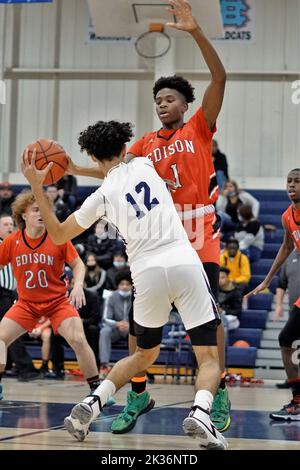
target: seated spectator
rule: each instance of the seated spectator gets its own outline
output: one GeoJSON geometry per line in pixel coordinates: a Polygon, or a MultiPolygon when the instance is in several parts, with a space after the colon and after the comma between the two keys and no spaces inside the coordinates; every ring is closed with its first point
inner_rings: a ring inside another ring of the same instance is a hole
{"type": "Polygon", "coordinates": [[[230,281],[234,282],[240,289],[243,293],[248,289],[248,285],[251,277],[250,264],[247,256],[239,251],[239,243],[235,238],[230,238],[226,243],[226,247],[222,254],[221,253],[220,262],[221,267],[226,267],[230,271],[228,276],[230,281]]]}
{"type": "Polygon", "coordinates": [[[77,182],[76,178],[72,175],[67,175],[65,174],[57,183],[57,187],[59,194],[61,198],[72,211],[75,209],[77,200],[76,194],[77,190],[77,182]]]}
{"type": "Polygon", "coordinates": [[[111,345],[121,339],[127,339],[129,332],[129,323],[128,316],[132,303],[132,281],[129,269],[124,271],[120,271],[116,276],[117,291],[110,296],[107,302],[107,308],[105,309],[104,320],[104,325],[100,332],[100,360],[101,364],[100,373],[100,378],[105,378],[109,371],[109,364],[111,352],[111,345]]]}
{"type": "Polygon", "coordinates": [[[250,206],[252,210],[254,217],[258,217],[260,204],[251,194],[245,191],[239,189],[237,183],[230,180],[225,183],[222,193],[219,197],[217,201],[216,206],[218,213],[222,219],[222,226],[221,230],[224,235],[225,240],[231,236],[237,228],[239,222],[238,215],[238,207],[243,204],[250,206]]]}
{"type": "Polygon", "coordinates": [[[114,255],[113,260],[113,267],[108,270],[106,274],[106,280],[105,289],[110,290],[115,290],[117,289],[116,278],[117,273],[126,269],[127,263],[127,257],[125,253],[120,252],[116,252],[114,255]]]}
{"type": "Polygon", "coordinates": [[[11,215],[12,213],[11,206],[15,199],[15,196],[13,192],[12,185],[8,182],[4,182],[0,184],[0,213],[3,214],[11,215]]]}
{"type": "Polygon", "coordinates": [[[87,251],[93,253],[96,257],[97,262],[101,268],[107,270],[113,266],[113,256],[116,249],[116,240],[109,237],[107,226],[107,222],[102,220],[97,223],[95,227],[95,233],[88,236],[87,240],[84,244],[87,251]]]}
{"type": "Polygon", "coordinates": [[[218,142],[214,139],[212,142],[212,151],[213,161],[216,173],[217,181],[220,189],[221,191],[224,186],[224,185],[229,178],[228,173],[228,165],[226,155],[220,152],[218,145],[218,142]]]}
{"type": "Polygon", "coordinates": [[[220,267],[219,284],[219,308],[224,326],[227,330],[231,330],[235,329],[239,327],[239,319],[242,309],[242,293],[240,289],[229,279],[230,270],[225,267],[220,267]]]}
{"type": "Polygon", "coordinates": [[[102,294],[105,283],[106,277],[106,271],[101,268],[97,262],[96,257],[94,253],[88,253],[85,261],[86,267],[85,284],[87,289],[94,292],[98,292],[99,296],[102,297],[102,294]]]}
{"type": "MultiPolygon", "coordinates": [[[[99,357],[99,337],[100,331],[99,324],[101,321],[102,315],[101,311],[100,300],[96,292],[93,292],[87,289],[84,284],[84,291],[86,304],[79,308],[78,312],[82,320],[84,332],[88,342],[94,353],[98,368],[100,364],[99,357]]],[[[69,346],[62,336],[53,334],[52,331],[51,340],[51,359],[53,366],[53,370],[44,376],[47,378],[53,378],[58,379],[64,377],[64,345],[69,346]]],[[[70,291],[73,287],[73,279],[71,274],[69,279],[70,287],[70,291]]]]}
{"type": "Polygon", "coordinates": [[[242,253],[246,254],[250,261],[250,263],[257,261],[261,258],[262,253],[264,245],[264,230],[260,223],[258,219],[254,217],[251,207],[243,204],[238,207],[238,217],[240,222],[234,235],[235,239],[238,240],[240,249],[242,253]]]}
{"type": "Polygon", "coordinates": [[[50,348],[51,326],[51,321],[44,316],[40,318],[35,327],[29,335],[31,337],[35,339],[40,339],[42,343],[41,353],[42,357],[42,363],[41,367],[39,371],[44,374],[48,372],[48,364],[50,357],[50,348]]]}
{"type": "Polygon", "coordinates": [[[46,193],[50,200],[53,204],[53,207],[56,215],[60,222],[62,222],[69,216],[71,212],[67,205],[64,202],[60,196],[58,192],[57,186],[55,184],[47,186],[46,193]]]}

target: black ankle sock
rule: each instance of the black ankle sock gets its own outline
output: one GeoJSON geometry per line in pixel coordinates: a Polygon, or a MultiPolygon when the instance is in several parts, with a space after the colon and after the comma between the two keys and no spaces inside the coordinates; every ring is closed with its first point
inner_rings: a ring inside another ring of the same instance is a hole
{"type": "Polygon", "coordinates": [[[139,394],[143,393],[146,389],[147,379],[146,377],[139,377],[135,378],[135,376],[131,381],[131,383],[132,391],[138,394],[139,394]]]}
{"type": "Polygon", "coordinates": [[[42,370],[47,369],[48,369],[48,360],[43,360],[42,362],[41,369],[44,369],[42,370]]]}
{"type": "Polygon", "coordinates": [[[222,377],[220,383],[219,388],[223,389],[223,391],[226,387],[226,384],[225,377],[222,377]]]}
{"type": "Polygon", "coordinates": [[[293,395],[293,400],[299,402],[300,394],[300,378],[297,379],[293,380],[292,384],[291,382],[291,387],[293,395]]]}
{"type": "Polygon", "coordinates": [[[93,377],[89,378],[88,377],[87,382],[90,388],[91,392],[93,392],[97,389],[101,382],[98,375],[93,377]]]}

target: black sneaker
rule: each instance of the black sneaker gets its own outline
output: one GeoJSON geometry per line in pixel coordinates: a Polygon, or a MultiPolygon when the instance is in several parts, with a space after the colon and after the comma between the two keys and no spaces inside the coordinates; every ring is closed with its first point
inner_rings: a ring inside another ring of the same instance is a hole
{"type": "Polygon", "coordinates": [[[18,381],[23,382],[27,382],[32,380],[36,380],[41,378],[41,376],[40,372],[36,370],[37,371],[32,370],[34,371],[20,372],[17,378],[18,381]]]}
{"type": "Polygon", "coordinates": [[[288,389],[292,386],[291,385],[288,381],[288,380],[283,381],[285,382],[277,383],[276,386],[277,388],[282,389],[288,389]]]}
{"type": "Polygon", "coordinates": [[[58,371],[50,370],[44,374],[44,378],[49,379],[60,379],[60,380],[64,379],[65,375],[65,374],[64,370],[58,371]]]}

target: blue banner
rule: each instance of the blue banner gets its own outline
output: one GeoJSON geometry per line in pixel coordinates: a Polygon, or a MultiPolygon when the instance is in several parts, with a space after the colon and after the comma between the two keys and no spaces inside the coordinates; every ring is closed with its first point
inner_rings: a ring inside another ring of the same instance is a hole
{"type": "Polygon", "coordinates": [[[25,3],[51,3],[54,1],[52,0],[0,0],[0,4],[8,4],[25,3]]]}

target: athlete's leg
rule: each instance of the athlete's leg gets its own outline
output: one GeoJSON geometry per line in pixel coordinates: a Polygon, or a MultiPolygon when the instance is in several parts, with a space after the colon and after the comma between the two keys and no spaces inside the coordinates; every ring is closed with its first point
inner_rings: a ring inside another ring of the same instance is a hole
{"type": "Polygon", "coordinates": [[[8,346],[14,342],[18,338],[23,335],[27,331],[15,321],[9,318],[4,317],[0,323],[0,400],[4,399],[3,398],[3,388],[1,384],[2,375],[5,369],[7,358],[7,350],[8,346]]]}
{"type": "Polygon", "coordinates": [[[79,364],[80,368],[89,384],[91,388],[95,388],[95,385],[98,385],[98,371],[95,356],[91,348],[88,343],[83,330],[82,321],[79,317],[69,317],[62,321],[58,329],[59,334],[65,338],[74,351],[79,364]],[[97,382],[96,384],[93,382],[97,382]]]}
{"type": "Polygon", "coordinates": [[[288,405],[284,405],[282,409],[269,415],[271,419],[282,420],[295,420],[300,421],[300,389],[299,360],[299,355],[295,349],[300,344],[295,344],[295,342],[299,343],[300,335],[300,297],[292,309],[292,310],[285,326],[279,335],[279,341],[284,361],[285,368],[291,387],[293,396],[292,400],[288,405]]]}
{"type": "MultiPolygon", "coordinates": [[[[68,432],[79,440],[84,440],[88,432],[89,425],[100,413],[103,407],[112,396],[134,376],[151,365],[155,361],[159,354],[162,331],[162,328],[150,329],[141,327],[141,332],[140,339],[134,354],[117,362],[110,372],[107,377],[93,393],[73,408],[70,415],[65,420],[65,426],[68,432]]],[[[132,409],[127,410],[131,418],[131,429],[133,428],[139,415],[143,413],[136,411],[134,400],[132,409]]],[[[148,408],[151,409],[155,403],[148,403],[148,408]]],[[[140,400],[145,402],[143,396],[140,400]]]]}

